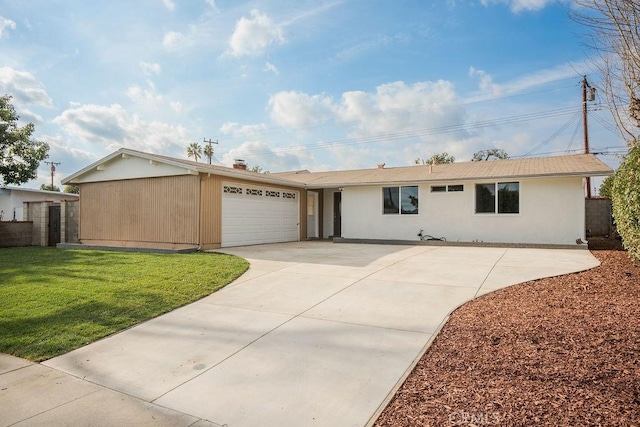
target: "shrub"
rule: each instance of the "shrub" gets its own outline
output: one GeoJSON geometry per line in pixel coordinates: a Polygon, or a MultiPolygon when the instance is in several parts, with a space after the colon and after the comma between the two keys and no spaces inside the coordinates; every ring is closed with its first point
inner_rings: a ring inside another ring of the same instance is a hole
{"type": "Polygon", "coordinates": [[[640,260],[640,146],[636,146],[629,151],[616,173],[613,185],[612,194],[613,213],[617,226],[618,232],[622,238],[624,246],[635,259],[640,260]]]}

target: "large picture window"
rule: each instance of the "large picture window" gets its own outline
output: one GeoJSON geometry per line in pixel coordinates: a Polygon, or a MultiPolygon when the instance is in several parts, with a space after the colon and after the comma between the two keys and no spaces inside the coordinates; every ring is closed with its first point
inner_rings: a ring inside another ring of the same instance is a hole
{"type": "Polygon", "coordinates": [[[383,205],[383,215],[396,214],[407,215],[418,214],[419,210],[419,191],[417,186],[406,186],[402,187],[382,187],[383,205]]]}
{"type": "Polygon", "coordinates": [[[475,213],[481,213],[515,214],[519,213],[519,182],[500,182],[496,183],[477,184],[475,185],[476,194],[475,213]]]}

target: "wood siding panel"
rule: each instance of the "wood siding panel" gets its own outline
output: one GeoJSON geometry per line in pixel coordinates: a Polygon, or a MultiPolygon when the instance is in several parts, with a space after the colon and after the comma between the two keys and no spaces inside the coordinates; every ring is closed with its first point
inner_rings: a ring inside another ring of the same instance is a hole
{"type": "Polygon", "coordinates": [[[201,211],[200,220],[201,246],[206,247],[220,247],[222,231],[222,212],[221,208],[222,188],[222,177],[213,175],[209,176],[203,174],[201,182],[201,211]]]}
{"type": "Polygon", "coordinates": [[[81,240],[95,240],[198,244],[199,218],[199,189],[200,179],[197,175],[139,179],[82,184],[82,196],[80,204],[81,240]]]}

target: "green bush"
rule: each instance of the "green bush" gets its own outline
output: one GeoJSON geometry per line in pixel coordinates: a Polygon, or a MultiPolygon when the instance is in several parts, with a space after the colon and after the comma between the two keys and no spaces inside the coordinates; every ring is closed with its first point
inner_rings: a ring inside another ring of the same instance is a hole
{"type": "Polygon", "coordinates": [[[624,246],[635,259],[640,260],[640,146],[636,146],[629,151],[616,173],[613,185],[612,195],[613,213],[617,226],[618,232],[622,238],[624,246]]]}

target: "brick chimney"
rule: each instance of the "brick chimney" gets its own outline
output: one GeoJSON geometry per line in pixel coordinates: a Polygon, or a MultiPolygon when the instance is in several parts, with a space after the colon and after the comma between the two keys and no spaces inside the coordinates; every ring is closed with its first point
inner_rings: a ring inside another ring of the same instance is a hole
{"type": "Polygon", "coordinates": [[[234,169],[245,170],[247,169],[247,166],[244,160],[242,159],[235,159],[234,162],[233,167],[234,169]]]}

